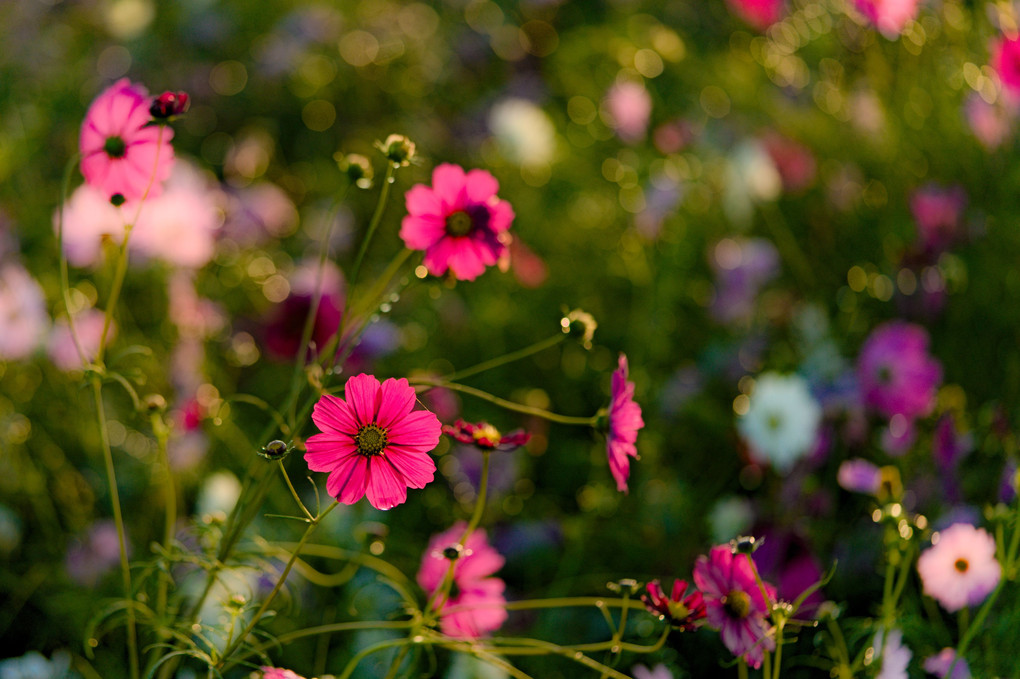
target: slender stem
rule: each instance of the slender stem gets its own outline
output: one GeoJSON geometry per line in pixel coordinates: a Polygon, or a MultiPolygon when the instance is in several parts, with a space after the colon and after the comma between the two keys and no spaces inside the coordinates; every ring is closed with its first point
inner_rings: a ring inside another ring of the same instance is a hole
{"type": "Polygon", "coordinates": [[[748,679],[748,670],[746,662],[742,658],[738,660],[737,666],[738,670],[738,675],[739,679],[748,679]]]}
{"type": "Polygon", "coordinates": [[[474,396],[509,410],[539,417],[560,424],[594,427],[598,416],[585,417],[565,416],[542,409],[517,403],[500,398],[481,390],[435,378],[411,378],[409,382],[416,385],[431,387],[440,387],[474,396]]]}
{"type": "MultiPolygon", "coordinates": [[[[348,300],[351,294],[356,287],[362,263],[375,232],[381,220],[394,176],[394,172],[397,166],[392,163],[387,163],[387,170],[381,186],[378,201],[373,215],[368,226],[352,268],[348,293],[348,300]]],[[[345,303],[345,313],[349,306],[345,303]]]]}
{"type": "Polygon", "coordinates": [[[338,679],[348,679],[354,671],[359,663],[368,656],[380,651],[399,646],[403,646],[414,643],[412,639],[404,638],[399,639],[390,640],[377,643],[364,649],[353,657],[348,663],[343,672],[339,675],[338,679]]]}
{"type": "Polygon", "coordinates": [[[76,351],[83,366],[89,362],[77,333],[72,316],[68,264],[63,245],[63,221],[64,207],[67,201],[71,176],[80,158],[80,154],[76,153],[68,162],[63,176],[61,194],[61,202],[58,214],[57,234],[59,258],[60,262],[61,291],[67,316],[68,328],[76,351]]]}
{"type": "Polygon", "coordinates": [[[106,423],[105,410],[102,397],[101,379],[97,375],[92,378],[93,394],[96,407],[107,478],[110,491],[112,510],[118,538],[118,545],[123,587],[127,604],[126,608],[127,624],[127,637],[130,672],[131,679],[139,679],[139,665],[137,647],[137,637],[130,568],[127,552],[124,523],[121,510],[119,494],[112,454],[106,423]]]}
{"type": "Polygon", "coordinates": [[[308,519],[314,523],[315,519],[302,501],[295,489],[290,479],[282,460],[277,460],[278,467],[292,495],[299,506],[308,519]]]}
{"type": "Polygon", "coordinates": [[[782,619],[776,626],[776,633],[775,642],[776,646],[774,654],[774,670],[772,675],[772,679],[779,679],[781,667],[783,641],[782,637],[784,621],[782,619]]]}
{"type": "Polygon", "coordinates": [[[560,332],[555,335],[532,345],[496,358],[491,359],[468,368],[445,375],[440,379],[451,382],[460,380],[527,357],[558,344],[569,336],[564,333],[560,332]]]}
{"type": "MultiPolygon", "coordinates": [[[[151,417],[152,426],[157,442],[164,473],[165,515],[165,521],[163,545],[165,549],[169,549],[175,532],[177,513],[177,494],[168,452],[168,446],[169,430],[158,413],[154,413],[151,417]]],[[[168,570],[160,573],[157,600],[157,614],[161,620],[166,612],[166,604],[168,584],[171,579],[168,570]]]]}
{"type": "Polygon", "coordinates": [[[391,664],[390,668],[386,675],[385,679],[395,679],[404,660],[411,647],[406,645],[401,647],[391,664]]]}
{"type": "Polygon", "coordinates": [[[772,679],[771,672],[771,655],[768,651],[764,651],[764,656],[762,665],[763,675],[763,679],[772,679]]]}

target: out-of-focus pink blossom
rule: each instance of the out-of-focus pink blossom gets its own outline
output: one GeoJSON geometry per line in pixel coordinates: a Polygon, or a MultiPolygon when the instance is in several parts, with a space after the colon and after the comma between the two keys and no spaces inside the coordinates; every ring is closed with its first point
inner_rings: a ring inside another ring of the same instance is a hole
{"type": "Polygon", "coordinates": [[[915,18],[920,4],[919,0],[854,0],[857,9],[889,39],[893,39],[901,33],[908,22],[915,18]]]}
{"type": "Polygon", "coordinates": [[[688,146],[694,138],[696,134],[694,127],[690,122],[684,119],[676,119],[666,122],[656,127],[653,133],[653,142],[659,153],[668,154],[678,153],[688,146]]]}
{"type": "Polygon", "coordinates": [[[922,666],[926,672],[934,675],[940,679],[971,679],[971,673],[967,662],[963,657],[958,658],[955,649],[947,647],[938,653],[925,659],[922,666]],[[954,668],[950,675],[950,667],[954,668]]]}
{"type": "MultiPolygon", "coordinates": [[[[62,317],[54,325],[49,342],[48,353],[55,366],[64,371],[79,370],[83,367],[82,359],[74,342],[67,319],[62,317]]],[[[94,360],[98,352],[104,323],[104,313],[98,309],[90,308],[75,315],[74,320],[75,332],[86,362],[94,360]]],[[[107,333],[106,342],[111,342],[116,333],[116,327],[112,322],[107,333]]]]}
{"type": "Polygon", "coordinates": [[[922,245],[927,253],[938,254],[950,248],[961,236],[960,231],[963,211],[967,203],[967,195],[961,186],[943,187],[936,184],[930,184],[915,191],[910,197],[910,206],[922,245]]]}
{"type": "MultiPolygon", "coordinates": [[[[119,541],[116,527],[112,520],[102,520],[93,524],[84,538],[73,542],[69,547],[65,557],[65,568],[69,577],[78,584],[90,587],[95,586],[102,576],[115,568],[119,561],[119,541]]],[[[127,550],[130,554],[130,544],[127,550]]]]}
{"type": "Polygon", "coordinates": [[[897,413],[892,416],[887,426],[882,431],[880,437],[880,443],[883,450],[890,455],[897,457],[905,455],[913,446],[916,441],[916,428],[913,420],[907,419],[904,415],[897,413]]]}
{"type": "MultiPolygon", "coordinates": [[[[302,350],[301,344],[305,323],[316,295],[316,285],[320,280],[318,262],[300,264],[290,279],[290,295],[274,309],[265,329],[266,348],[273,357],[284,360],[290,360],[302,350]]],[[[327,262],[322,270],[319,286],[319,297],[310,344],[307,350],[310,355],[320,355],[339,329],[345,297],[345,283],[341,273],[335,265],[327,262]]]]}
{"type": "Polygon", "coordinates": [[[641,141],[645,137],[652,110],[652,99],[645,87],[640,82],[624,81],[614,84],[607,93],[603,105],[606,121],[616,132],[622,141],[631,144],[641,141]]]}
{"type": "Polygon", "coordinates": [[[54,215],[53,222],[55,232],[60,226],[61,217],[63,230],[62,241],[64,254],[71,265],[81,267],[93,265],[99,261],[104,240],[119,245],[122,241],[125,230],[124,221],[121,211],[111,205],[101,191],[87,184],[83,184],[74,191],[63,207],[62,218],[59,209],[54,215]]]}
{"type": "Polygon", "coordinates": [[[44,341],[50,326],[50,320],[47,313],[45,297],[41,287],[20,264],[10,262],[0,267],[0,360],[16,361],[28,358],[44,341]]]}
{"type": "Polygon", "coordinates": [[[278,238],[288,235],[294,231],[298,223],[299,216],[293,202],[281,188],[268,182],[263,182],[230,191],[226,194],[226,212],[224,225],[220,233],[221,237],[231,239],[242,247],[249,247],[260,244],[271,238],[278,238]]]}
{"type": "Polygon", "coordinates": [[[988,103],[976,91],[968,97],[964,105],[964,114],[973,134],[987,150],[992,151],[998,148],[1012,137],[1018,112],[1016,103],[1013,99],[1006,97],[1001,97],[994,103],[988,103]]]}
{"type": "Polygon", "coordinates": [[[877,466],[866,460],[859,458],[854,458],[841,463],[837,473],[837,481],[840,486],[848,491],[874,495],[878,493],[881,483],[881,472],[877,466]]]}
{"type": "Polygon", "coordinates": [[[769,132],[762,137],[761,141],[765,150],[771,158],[781,178],[784,190],[788,193],[798,193],[804,191],[812,185],[816,176],[817,164],[811,150],[802,144],[776,132],[769,132]]]}
{"type": "Polygon", "coordinates": [[[997,585],[1002,574],[1002,567],[996,559],[995,539],[985,530],[966,523],[955,523],[933,537],[933,546],[923,551],[918,560],[917,569],[922,581],[924,593],[931,596],[950,612],[981,603],[997,585]]]}
{"type": "Polygon", "coordinates": [[[1012,95],[1020,95],[1020,37],[1009,38],[1004,36],[992,43],[991,52],[991,64],[997,73],[1004,88],[1012,95]]]}
{"type": "Polygon", "coordinates": [[[726,0],[732,12],[746,23],[762,33],[783,16],[783,0],[726,0]]]}
{"type": "Polygon", "coordinates": [[[909,420],[930,414],[935,402],[936,391],[942,380],[942,365],[928,353],[928,333],[923,327],[899,321],[891,321],[878,326],[865,341],[857,361],[857,371],[863,402],[878,412],[891,417],[898,414],[909,420]]]}

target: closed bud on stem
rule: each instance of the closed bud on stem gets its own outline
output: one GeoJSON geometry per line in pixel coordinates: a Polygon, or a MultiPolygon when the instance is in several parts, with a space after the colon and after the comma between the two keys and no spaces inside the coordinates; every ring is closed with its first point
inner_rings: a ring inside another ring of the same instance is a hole
{"type": "Polygon", "coordinates": [[[188,95],[182,91],[174,92],[168,91],[161,94],[154,99],[150,107],[150,114],[158,121],[170,120],[184,114],[188,109],[190,105],[190,100],[188,95]]]}
{"type": "Polygon", "coordinates": [[[359,188],[364,189],[370,189],[373,183],[374,171],[368,158],[359,154],[342,154],[338,152],[334,157],[338,164],[339,168],[348,178],[350,182],[359,188]]]}
{"type": "Polygon", "coordinates": [[[392,134],[387,137],[385,141],[376,143],[377,148],[381,150],[388,160],[398,167],[403,167],[408,165],[416,159],[416,144],[403,135],[396,134],[392,134]]]}
{"type": "Polygon", "coordinates": [[[263,448],[258,451],[258,454],[268,460],[280,460],[286,457],[291,450],[287,443],[280,440],[273,440],[265,445],[263,448]]]}

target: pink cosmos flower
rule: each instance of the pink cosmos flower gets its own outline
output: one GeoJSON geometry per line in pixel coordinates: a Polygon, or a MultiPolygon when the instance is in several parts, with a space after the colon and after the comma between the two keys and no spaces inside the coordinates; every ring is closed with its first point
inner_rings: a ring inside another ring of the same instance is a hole
{"type": "Polygon", "coordinates": [[[170,143],[174,131],[168,126],[151,126],[150,98],[143,87],[121,79],[105,90],[92,102],[83,121],[80,138],[81,169],[87,183],[99,189],[107,199],[119,194],[123,200],[136,200],[145,196],[154,197],[161,192],[161,182],[169,176],[174,160],[173,148],[170,143]]]}
{"type": "Polygon", "coordinates": [[[616,132],[622,141],[632,144],[642,140],[645,136],[649,122],[653,105],[651,97],[645,87],[641,83],[625,81],[613,85],[607,93],[604,103],[604,110],[608,118],[607,122],[616,132]]]}
{"type": "Polygon", "coordinates": [[[503,566],[505,559],[488,543],[484,529],[474,529],[459,551],[457,546],[466,528],[465,522],[458,522],[445,532],[433,536],[424,554],[417,578],[418,583],[429,597],[440,587],[448,571],[451,557],[455,558],[453,574],[453,596],[438,603],[440,615],[440,627],[443,633],[454,638],[477,639],[499,628],[508,616],[505,609],[504,580],[492,576],[503,566]]]}
{"type": "Polygon", "coordinates": [[[914,19],[918,10],[919,0],[854,0],[857,9],[888,38],[893,39],[902,32],[908,22],[914,19]]]}
{"type": "Polygon", "coordinates": [[[702,592],[694,591],[685,596],[688,584],[685,580],[675,579],[670,596],[666,595],[657,579],[646,584],[647,594],[642,594],[641,599],[650,613],[666,621],[673,627],[682,631],[689,631],[695,629],[700,621],[707,615],[702,592]]]}
{"type": "Polygon", "coordinates": [[[507,253],[508,230],[515,215],[510,204],[496,196],[499,186],[497,180],[488,172],[476,169],[466,173],[460,166],[444,163],[434,169],[431,187],[421,184],[415,185],[405,195],[408,214],[402,221],[400,236],[408,249],[425,251],[424,264],[431,275],[440,276],[448,270],[459,280],[473,280],[507,253]]]}
{"type": "MultiPolygon", "coordinates": [[[[56,321],[49,340],[48,353],[55,366],[64,371],[79,370],[83,368],[82,359],[75,344],[66,317],[56,321]]],[[[103,311],[92,308],[75,314],[74,323],[75,331],[86,361],[94,360],[98,352],[105,320],[103,311]]],[[[116,327],[112,322],[107,333],[107,343],[111,342],[116,333],[116,327]]]]}
{"type": "Polygon", "coordinates": [[[942,379],[942,369],[940,363],[928,354],[928,333],[920,326],[899,321],[891,321],[878,326],[865,341],[857,361],[857,373],[864,403],[879,412],[890,417],[898,414],[910,420],[929,414],[934,406],[936,391],[942,379]]]}
{"type": "Polygon", "coordinates": [[[995,102],[990,104],[981,97],[979,93],[973,92],[964,103],[964,114],[972,132],[985,149],[989,151],[995,150],[1012,137],[1018,110],[1017,103],[1013,97],[1001,97],[995,102]]]}
{"type": "MultiPolygon", "coordinates": [[[[733,654],[741,657],[754,668],[761,667],[765,650],[775,650],[775,641],[772,628],[767,617],[770,613],[770,602],[766,600],[758,583],[755,567],[749,556],[744,554],[734,555],[730,545],[719,545],[712,548],[708,556],[703,555],[698,558],[693,571],[693,579],[705,597],[708,625],[720,630],[722,641],[733,654]]],[[[766,586],[766,591],[772,599],[774,590],[766,586]]]]}
{"type": "Polygon", "coordinates": [[[945,251],[959,239],[963,209],[968,201],[964,188],[957,186],[947,188],[934,184],[930,184],[912,193],[910,200],[910,209],[918,229],[918,234],[925,251],[936,254],[945,251]]]}
{"type": "Polygon", "coordinates": [[[119,210],[110,204],[108,197],[96,188],[84,183],[74,191],[62,207],[62,216],[59,209],[53,216],[54,231],[56,231],[62,217],[62,243],[64,254],[71,265],[79,267],[90,266],[99,262],[104,240],[118,245],[123,239],[125,229],[123,216],[119,210]]]}
{"type": "Polygon", "coordinates": [[[757,30],[763,32],[780,19],[783,11],[783,0],[726,0],[733,12],[745,22],[757,30]]]}
{"type": "Polygon", "coordinates": [[[937,541],[933,538],[933,545],[920,554],[917,566],[924,592],[934,598],[949,612],[954,612],[966,606],[976,605],[983,601],[997,585],[1001,576],[1002,569],[995,557],[996,549],[994,538],[984,530],[965,523],[956,523],[939,533],[937,541]]]}
{"type": "Polygon", "coordinates": [[[938,653],[925,659],[922,666],[926,672],[940,678],[949,679],[971,679],[971,673],[965,658],[958,658],[955,649],[947,647],[938,653]],[[954,668],[950,675],[950,667],[954,668]]]}
{"type": "Polygon", "coordinates": [[[40,345],[45,339],[50,327],[50,319],[47,313],[45,295],[39,284],[21,265],[12,261],[0,267],[0,360],[14,361],[28,358],[40,345]]]}
{"type": "Polygon", "coordinates": [[[308,438],[304,457],[311,470],[329,472],[327,492],[343,504],[354,504],[366,495],[372,506],[383,511],[406,501],[407,487],[422,488],[434,479],[435,463],[428,454],[439,442],[441,424],[433,413],[426,411],[414,411],[415,392],[405,379],[388,379],[381,383],[373,375],[361,374],[349,378],[345,387],[346,400],[327,394],[323,395],[313,408],[312,419],[321,432],[308,438]]]}
{"type": "Polygon", "coordinates": [[[470,423],[458,418],[453,426],[443,425],[443,433],[462,443],[476,446],[484,451],[511,451],[527,443],[532,436],[523,430],[516,430],[503,436],[493,425],[486,422],[470,423]]]}
{"type": "Polygon", "coordinates": [[[608,409],[607,451],[610,469],[620,492],[628,492],[627,482],[630,471],[630,457],[639,458],[635,444],[639,429],[644,427],[641,407],[632,400],[635,388],[634,382],[628,382],[628,362],[625,354],[620,354],[618,365],[612,376],[611,401],[608,409]]]}
{"type": "Polygon", "coordinates": [[[260,669],[262,673],[262,679],[303,679],[305,678],[297,674],[290,670],[281,668],[277,668],[266,666],[262,666],[260,669]]]}
{"type": "Polygon", "coordinates": [[[1020,37],[1007,38],[1003,38],[994,42],[991,48],[991,64],[999,76],[1000,81],[1008,93],[1015,96],[1020,94],[1020,37]]]}

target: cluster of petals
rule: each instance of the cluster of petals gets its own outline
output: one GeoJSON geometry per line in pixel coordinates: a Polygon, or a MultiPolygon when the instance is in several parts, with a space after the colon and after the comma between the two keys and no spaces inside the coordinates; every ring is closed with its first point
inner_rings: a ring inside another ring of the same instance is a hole
{"type": "Polygon", "coordinates": [[[994,538],[986,531],[966,523],[956,523],[938,533],[938,539],[919,556],[917,567],[922,583],[924,593],[932,597],[951,613],[981,603],[998,584],[1002,574],[1002,567],[996,559],[996,547],[994,538]]]}
{"type": "Polygon", "coordinates": [[[405,196],[408,214],[402,221],[400,236],[408,249],[424,251],[424,264],[430,274],[440,277],[449,270],[455,279],[472,281],[507,254],[508,231],[515,216],[509,202],[497,198],[499,183],[489,172],[477,169],[466,172],[455,164],[441,164],[433,170],[431,187],[421,184],[413,186],[405,196]]]}
{"type": "Polygon", "coordinates": [[[647,592],[640,597],[642,601],[650,612],[680,631],[689,631],[695,629],[701,620],[706,617],[706,608],[702,593],[697,591],[687,594],[688,583],[683,580],[675,579],[670,595],[666,595],[657,579],[646,584],[647,592]]]}
{"type": "Polygon", "coordinates": [[[915,18],[918,10],[919,0],[854,0],[857,9],[882,33],[889,38],[893,38],[901,33],[909,22],[915,18]]]}
{"type": "Polygon", "coordinates": [[[741,657],[752,667],[759,668],[764,660],[764,652],[775,649],[774,631],[769,621],[771,606],[765,595],[774,599],[774,590],[766,584],[764,593],[755,567],[749,555],[735,554],[729,545],[718,545],[710,550],[709,554],[700,556],[694,566],[693,577],[696,586],[703,592],[706,608],[706,621],[709,626],[719,630],[724,645],[737,657],[741,657]]]}
{"type": "Polygon", "coordinates": [[[474,529],[458,551],[457,547],[466,529],[465,522],[458,522],[449,529],[432,537],[425,551],[416,581],[430,597],[441,587],[449,569],[451,555],[455,558],[452,578],[454,594],[436,602],[440,615],[440,630],[449,637],[466,639],[476,639],[487,635],[499,628],[508,616],[505,606],[506,600],[504,596],[505,582],[493,575],[503,566],[505,559],[489,544],[484,530],[474,529]]]}
{"type": "Polygon", "coordinates": [[[129,201],[159,195],[162,183],[169,175],[175,158],[170,142],[174,131],[166,126],[149,124],[154,120],[150,111],[152,100],[142,86],[121,79],[102,92],[90,105],[82,125],[80,137],[81,170],[87,184],[97,188],[106,200],[118,195],[124,200],[129,201]]]}
{"type": "Polygon", "coordinates": [[[526,444],[531,439],[531,435],[523,430],[515,430],[503,436],[493,425],[486,422],[470,423],[459,418],[453,425],[443,425],[443,433],[461,443],[472,445],[486,451],[511,451],[526,444]]]}
{"type": "Polygon", "coordinates": [[[928,353],[929,334],[920,326],[900,321],[891,321],[878,326],[865,341],[857,360],[857,374],[862,397],[865,405],[888,417],[900,415],[910,420],[930,414],[935,404],[936,391],[942,380],[942,368],[940,363],[928,353]]]}
{"type": "Polygon", "coordinates": [[[432,412],[414,409],[415,392],[405,379],[388,379],[381,383],[372,375],[360,374],[350,378],[345,385],[345,398],[324,394],[313,408],[312,419],[321,432],[308,438],[304,457],[311,471],[328,472],[327,492],[343,504],[354,504],[365,496],[375,509],[389,509],[406,501],[408,487],[420,489],[433,480],[436,467],[429,453],[439,442],[441,424],[432,412]]]}
{"type": "Polygon", "coordinates": [[[618,361],[618,368],[612,373],[611,399],[608,411],[607,452],[610,469],[620,492],[628,492],[628,480],[630,472],[630,457],[638,458],[638,453],[635,445],[639,430],[644,427],[641,407],[633,399],[635,384],[628,380],[629,365],[625,355],[621,354],[618,361]]]}

